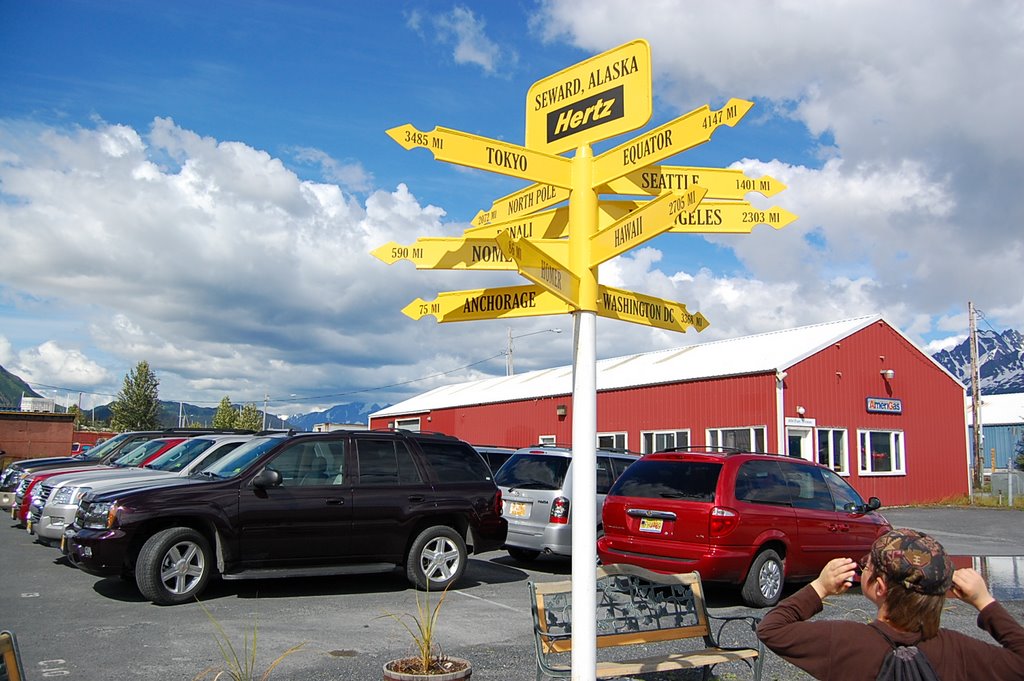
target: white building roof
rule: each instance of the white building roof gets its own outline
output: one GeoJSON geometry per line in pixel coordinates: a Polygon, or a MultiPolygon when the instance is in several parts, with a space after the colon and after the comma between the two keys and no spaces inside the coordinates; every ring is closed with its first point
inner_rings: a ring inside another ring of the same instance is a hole
{"type": "MultiPolygon", "coordinates": [[[[596,387],[598,391],[785,370],[813,354],[883,318],[877,314],[725,340],[606,359],[597,361],[596,387]]],[[[422,413],[436,409],[504,402],[568,394],[572,394],[572,365],[507,376],[489,378],[443,386],[375,412],[370,417],[378,417],[422,413]]]]}
{"type": "MultiPolygon", "coordinates": [[[[983,426],[991,425],[1024,424],[1024,393],[1009,393],[1011,394],[987,395],[981,394],[981,422],[983,426]]],[[[968,426],[973,424],[973,418],[971,397],[967,396],[965,401],[968,426]]]]}

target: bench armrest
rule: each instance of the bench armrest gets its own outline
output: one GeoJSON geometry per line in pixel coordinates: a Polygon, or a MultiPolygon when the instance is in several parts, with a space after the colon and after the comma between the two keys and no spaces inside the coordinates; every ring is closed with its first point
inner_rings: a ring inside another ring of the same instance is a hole
{"type": "Polygon", "coordinates": [[[718,616],[707,613],[709,628],[712,632],[712,636],[709,643],[716,647],[721,647],[720,642],[722,633],[725,628],[730,625],[739,622],[744,622],[753,634],[753,637],[757,644],[756,648],[762,656],[764,653],[764,648],[762,643],[755,633],[761,617],[752,615],[718,616]],[[717,632],[714,628],[717,621],[717,632]]]}

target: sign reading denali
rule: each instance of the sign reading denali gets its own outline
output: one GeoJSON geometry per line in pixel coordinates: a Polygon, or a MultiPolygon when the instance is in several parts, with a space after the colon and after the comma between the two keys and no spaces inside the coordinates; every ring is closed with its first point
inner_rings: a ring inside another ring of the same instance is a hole
{"type": "Polygon", "coordinates": [[[400,566],[417,589],[442,590],[459,579],[465,570],[469,550],[478,553],[500,548],[506,539],[507,523],[501,516],[501,495],[485,462],[470,445],[447,435],[399,431],[338,431],[255,437],[189,480],[155,488],[128,488],[83,498],[75,524],[66,531],[67,557],[84,571],[101,576],[132,575],[143,596],[158,604],[178,604],[197,597],[215,572],[225,579],[309,576],[388,571],[400,566]]]}

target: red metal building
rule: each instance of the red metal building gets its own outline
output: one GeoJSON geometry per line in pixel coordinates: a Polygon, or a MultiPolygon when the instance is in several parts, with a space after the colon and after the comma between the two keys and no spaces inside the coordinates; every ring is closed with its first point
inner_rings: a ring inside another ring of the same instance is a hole
{"type": "MultiPolygon", "coordinates": [[[[864,497],[877,496],[888,506],[935,501],[969,493],[964,385],[880,316],[870,316],[739,338],[602,360],[597,363],[597,402],[598,444],[648,452],[679,445],[721,445],[807,458],[828,465],[846,478],[864,497]]],[[[475,443],[521,446],[543,442],[571,443],[571,366],[557,368],[445,386],[376,412],[370,419],[370,428],[399,427],[446,432],[475,443]]]]}

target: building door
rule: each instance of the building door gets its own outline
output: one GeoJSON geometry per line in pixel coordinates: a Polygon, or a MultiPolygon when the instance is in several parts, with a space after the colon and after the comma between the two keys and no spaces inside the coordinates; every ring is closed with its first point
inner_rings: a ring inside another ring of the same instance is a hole
{"type": "Polygon", "coordinates": [[[791,457],[800,458],[813,461],[815,452],[812,440],[812,430],[809,428],[797,427],[786,427],[787,439],[787,455],[791,457]]]}

